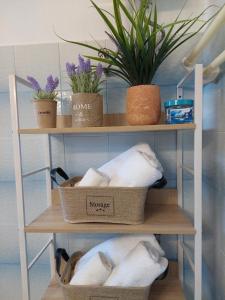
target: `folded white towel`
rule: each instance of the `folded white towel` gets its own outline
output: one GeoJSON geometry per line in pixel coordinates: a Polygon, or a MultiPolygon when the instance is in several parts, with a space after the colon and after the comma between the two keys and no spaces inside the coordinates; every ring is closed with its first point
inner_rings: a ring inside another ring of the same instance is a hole
{"type": "Polygon", "coordinates": [[[99,171],[96,170],[92,168],[90,168],[86,173],[82,179],[80,179],[82,180],[75,185],[80,187],[84,186],[102,186],[100,187],[108,186],[110,180],[108,176],[99,171]]]}
{"type": "Polygon", "coordinates": [[[152,247],[156,249],[161,257],[165,254],[161,247],[160,246],[154,235],[148,234],[144,234],[146,235],[126,235],[112,238],[96,246],[90,250],[83,256],[81,258],[77,263],[76,266],[76,270],[80,270],[85,264],[87,260],[98,252],[103,252],[106,257],[113,263],[113,266],[117,266],[132,249],[141,241],[145,241],[150,243],[152,247]]]}
{"type": "Polygon", "coordinates": [[[148,144],[142,143],[143,144],[138,144],[134,146],[126,151],[122,153],[116,157],[99,168],[98,170],[106,174],[111,178],[116,175],[119,171],[118,171],[121,165],[129,156],[132,153],[136,151],[139,151],[140,153],[144,153],[148,155],[151,160],[154,161],[159,171],[163,172],[163,169],[161,165],[158,161],[154,153],[148,144]]]}
{"type": "Polygon", "coordinates": [[[168,263],[168,259],[161,257],[158,263],[154,258],[154,254],[153,256],[149,247],[148,251],[143,243],[138,243],[136,247],[130,251],[124,259],[119,265],[115,267],[108,279],[103,286],[111,286],[134,287],[142,287],[151,285],[158,276],[164,272],[167,267],[168,263]]]}
{"type": "Polygon", "coordinates": [[[110,274],[112,270],[112,265],[110,261],[105,257],[103,253],[99,252],[98,252],[87,261],[81,269],[77,271],[75,269],[75,273],[70,282],[70,285],[102,285],[106,281],[110,274]]]}
{"type": "Polygon", "coordinates": [[[140,153],[139,151],[133,151],[125,160],[118,169],[117,173],[112,178],[109,184],[110,186],[131,187],[145,187],[153,185],[157,180],[161,179],[162,173],[157,167],[156,161],[150,159],[150,156],[144,153],[140,153]]]}

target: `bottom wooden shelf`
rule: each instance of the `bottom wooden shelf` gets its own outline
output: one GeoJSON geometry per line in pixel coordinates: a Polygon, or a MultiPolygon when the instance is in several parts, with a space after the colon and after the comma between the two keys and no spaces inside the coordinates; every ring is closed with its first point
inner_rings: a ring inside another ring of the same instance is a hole
{"type": "MultiPolygon", "coordinates": [[[[152,286],[150,294],[149,300],[185,300],[184,294],[179,280],[178,277],[178,264],[175,262],[170,262],[169,267],[169,272],[167,276],[164,280],[158,281],[155,282],[152,286]]],[[[55,280],[52,280],[45,293],[43,297],[42,296],[42,300],[64,300],[63,296],[62,291],[60,287],[55,280]]]]}

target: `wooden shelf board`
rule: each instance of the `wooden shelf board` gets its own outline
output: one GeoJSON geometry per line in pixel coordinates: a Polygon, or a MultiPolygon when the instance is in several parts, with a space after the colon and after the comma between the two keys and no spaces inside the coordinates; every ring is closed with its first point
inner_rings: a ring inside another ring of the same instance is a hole
{"type": "Polygon", "coordinates": [[[144,233],[167,234],[184,234],[191,235],[195,234],[195,230],[189,219],[184,214],[182,210],[176,205],[162,205],[150,204],[146,206],[145,223],[138,225],[109,224],[103,223],[95,223],[71,224],[63,221],[62,210],[59,205],[49,207],[29,225],[24,228],[26,232],[48,233],[52,232],[59,233],[65,233],[69,232],[78,233],[144,233]]]}
{"type": "Polygon", "coordinates": [[[130,132],[137,132],[160,131],[183,130],[195,129],[195,124],[191,123],[183,124],[165,124],[165,118],[162,112],[161,120],[159,124],[155,125],[141,125],[131,126],[127,124],[125,114],[104,114],[103,127],[92,127],[70,128],[41,128],[43,129],[36,128],[20,129],[18,132],[21,134],[65,134],[88,133],[107,133],[130,132]]]}
{"type": "Polygon", "coordinates": [[[66,134],[87,133],[106,133],[139,132],[161,131],[187,130],[194,129],[195,129],[195,124],[194,124],[188,123],[190,124],[182,124],[170,125],[164,124],[152,125],[148,125],[142,126],[144,125],[130,126],[114,126],[94,127],[72,128],[46,128],[40,129],[36,128],[26,129],[20,129],[19,132],[21,134],[66,134]]]}
{"type": "MultiPolygon", "coordinates": [[[[169,267],[169,272],[167,276],[164,280],[158,281],[153,284],[151,290],[149,300],[185,300],[184,294],[179,280],[178,277],[178,270],[177,263],[175,262],[170,262],[169,267]]],[[[60,287],[55,280],[52,280],[50,284],[42,298],[42,300],[62,300],[64,299],[62,291],[60,287]]]]}

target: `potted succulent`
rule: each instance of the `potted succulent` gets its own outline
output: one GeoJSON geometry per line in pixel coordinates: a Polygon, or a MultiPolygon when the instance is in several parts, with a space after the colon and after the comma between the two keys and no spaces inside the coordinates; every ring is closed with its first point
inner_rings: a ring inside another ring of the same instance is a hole
{"type": "Polygon", "coordinates": [[[31,84],[35,92],[34,99],[33,103],[34,103],[35,112],[37,123],[39,128],[55,128],[56,126],[57,101],[55,100],[57,96],[57,92],[54,90],[58,87],[59,82],[58,78],[53,79],[52,75],[51,75],[47,77],[47,83],[45,89],[41,88],[38,82],[34,77],[28,76],[27,79],[31,84]]]}
{"type": "Polygon", "coordinates": [[[126,81],[129,86],[127,94],[127,120],[131,125],[144,124],[156,124],[160,118],[161,101],[160,100],[160,90],[159,86],[153,84],[153,79],[156,72],[164,60],[176,49],[199,32],[207,23],[211,18],[207,21],[202,21],[202,17],[205,11],[195,17],[187,19],[180,19],[181,11],[173,22],[166,24],[158,24],[158,16],[157,7],[148,0],[141,0],[137,7],[134,0],[128,0],[129,5],[125,5],[122,0],[113,0],[114,13],[110,13],[101,8],[92,1],[91,2],[108,29],[106,33],[116,47],[116,50],[92,46],[87,44],[63,39],[65,41],[86,47],[96,51],[97,56],[85,56],[89,58],[106,64],[105,70],[110,74],[115,75],[126,81]]]}
{"type": "Polygon", "coordinates": [[[72,98],[72,126],[75,127],[102,126],[103,120],[103,96],[99,94],[100,90],[100,86],[102,82],[101,79],[103,72],[103,68],[100,62],[95,68],[91,66],[90,58],[85,61],[79,54],[78,59],[79,62],[77,66],[75,64],[66,62],[66,66],[67,74],[70,79],[70,84],[73,93],[72,98]]]}

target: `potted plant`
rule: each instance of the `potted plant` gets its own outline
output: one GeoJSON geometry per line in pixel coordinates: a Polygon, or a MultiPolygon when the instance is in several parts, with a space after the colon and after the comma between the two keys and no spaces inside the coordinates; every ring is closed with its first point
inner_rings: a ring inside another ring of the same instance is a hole
{"type": "Polygon", "coordinates": [[[34,77],[28,76],[27,79],[31,84],[35,92],[34,99],[33,103],[34,103],[35,112],[37,123],[39,128],[55,128],[56,126],[57,101],[55,100],[57,96],[57,92],[54,90],[58,87],[59,82],[58,78],[53,79],[52,75],[51,75],[47,77],[47,83],[45,89],[41,88],[38,82],[34,77]]]}
{"type": "Polygon", "coordinates": [[[72,98],[72,126],[75,127],[102,126],[103,120],[103,96],[99,94],[100,90],[101,80],[103,69],[102,65],[99,63],[96,68],[93,68],[89,59],[85,61],[79,54],[78,59],[79,62],[77,66],[74,64],[66,63],[66,68],[68,76],[70,79],[70,84],[73,93],[72,98]]]}
{"type": "Polygon", "coordinates": [[[159,86],[153,84],[153,79],[156,72],[164,60],[176,49],[199,32],[207,23],[211,18],[207,21],[201,21],[204,11],[195,17],[188,19],[180,19],[181,11],[173,22],[166,24],[158,24],[158,16],[157,7],[148,0],[141,0],[140,5],[136,6],[134,0],[128,0],[130,8],[124,4],[122,0],[113,0],[114,13],[110,13],[96,5],[92,0],[91,2],[109,30],[105,32],[115,45],[117,50],[92,46],[87,44],[63,39],[65,41],[86,47],[95,51],[99,55],[93,56],[87,56],[88,58],[105,63],[107,65],[105,69],[109,74],[115,75],[126,81],[129,86],[127,94],[127,120],[131,125],[146,124],[156,124],[160,118],[161,101],[160,100],[160,90],[159,86]]]}

